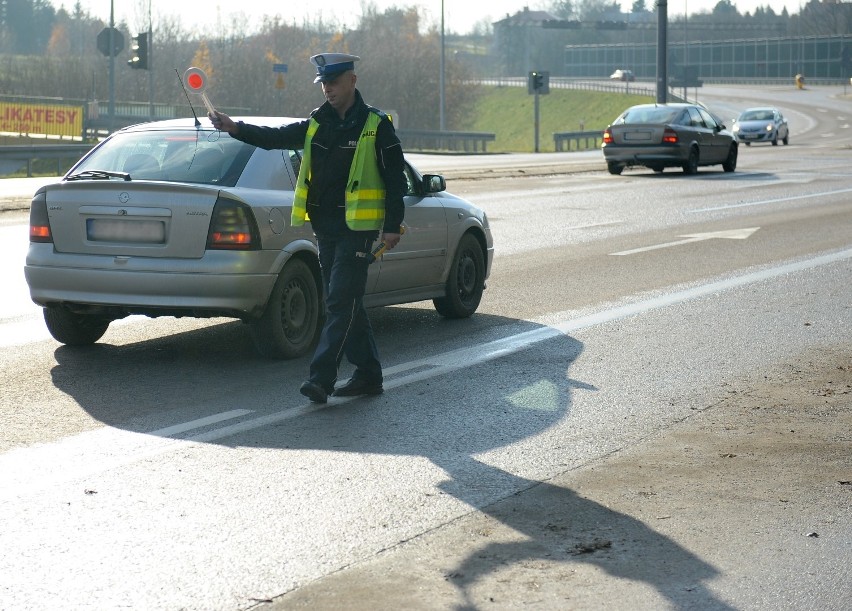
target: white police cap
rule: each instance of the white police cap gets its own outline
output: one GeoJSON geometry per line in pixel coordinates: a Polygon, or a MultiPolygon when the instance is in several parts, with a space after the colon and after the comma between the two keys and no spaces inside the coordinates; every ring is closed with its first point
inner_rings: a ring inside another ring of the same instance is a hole
{"type": "Polygon", "coordinates": [[[321,53],[311,57],[310,60],[316,67],[316,76],[314,83],[331,81],[344,72],[350,70],[354,70],[354,62],[360,60],[360,56],[342,53],[321,53]]]}

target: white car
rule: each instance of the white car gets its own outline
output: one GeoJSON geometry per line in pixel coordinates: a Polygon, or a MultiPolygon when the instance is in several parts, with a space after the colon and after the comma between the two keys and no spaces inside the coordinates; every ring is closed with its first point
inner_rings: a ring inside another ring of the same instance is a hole
{"type": "MultiPolygon", "coordinates": [[[[24,269],[32,300],[43,307],[46,324],[54,339],[69,345],[89,345],[101,338],[112,321],[134,314],[153,316],[233,317],[247,322],[259,353],[276,358],[293,358],[309,351],[320,330],[324,311],[316,244],[309,224],[303,227],[290,226],[290,213],[301,154],[295,150],[262,150],[215,130],[206,118],[172,120],[132,126],[116,132],[91,150],[58,182],[39,189],[32,200],[30,215],[30,244],[24,269]]],[[[471,316],[479,306],[493,258],[493,239],[484,210],[446,191],[446,181],[439,175],[423,175],[406,163],[405,225],[407,230],[400,243],[370,266],[365,304],[373,306],[432,300],[441,316],[459,318],[471,316]]],[[[245,117],[247,123],[276,126],[299,119],[245,117]]]]}
{"type": "Polygon", "coordinates": [[[617,69],[610,75],[610,79],[619,81],[628,82],[634,82],[636,79],[635,74],[631,70],[621,69],[617,69]]]}

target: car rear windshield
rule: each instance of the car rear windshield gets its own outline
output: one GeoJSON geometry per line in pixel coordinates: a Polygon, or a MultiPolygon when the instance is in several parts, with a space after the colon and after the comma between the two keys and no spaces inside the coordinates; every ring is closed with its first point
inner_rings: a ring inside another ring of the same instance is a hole
{"type": "Polygon", "coordinates": [[[665,124],[674,122],[682,111],[680,108],[661,107],[640,107],[628,109],[616,122],[634,124],[638,123],[649,124],[665,124]]]}
{"type": "Polygon", "coordinates": [[[127,172],[133,180],[156,180],[228,186],[235,185],[255,147],[236,140],[223,132],[198,130],[154,130],[146,132],[117,133],[97,148],[79,165],[71,172],[75,174],[87,171],[102,171],[127,172]]]}

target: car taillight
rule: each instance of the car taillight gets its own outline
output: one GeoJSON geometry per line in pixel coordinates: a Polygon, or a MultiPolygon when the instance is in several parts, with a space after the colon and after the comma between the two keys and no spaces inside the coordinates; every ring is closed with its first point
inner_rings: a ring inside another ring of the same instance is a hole
{"type": "Polygon", "coordinates": [[[613,139],[611,131],[608,129],[604,131],[603,136],[603,143],[605,144],[609,144],[613,143],[613,139]]]}
{"type": "Polygon", "coordinates": [[[29,228],[30,242],[43,243],[53,243],[47,208],[45,192],[38,192],[31,201],[29,228]]]}
{"type": "Polygon", "coordinates": [[[678,142],[678,135],[674,130],[670,128],[666,128],[663,133],[662,142],[667,143],[674,144],[678,142]]]}
{"type": "Polygon", "coordinates": [[[256,250],[260,248],[259,232],[253,215],[250,209],[246,204],[220,196],[215,205],[208,234],[207,249],[242,250],[256,250]]]}

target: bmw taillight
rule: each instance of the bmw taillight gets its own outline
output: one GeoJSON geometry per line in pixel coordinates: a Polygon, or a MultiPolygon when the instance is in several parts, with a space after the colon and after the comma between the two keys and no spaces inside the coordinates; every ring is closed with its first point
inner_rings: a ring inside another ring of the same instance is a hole
{"type": "Polygon", "coordinates": [[[51,243],[53,242],[47,209],[46,196],[46,192],[39,192],[33,198],[31,203],[29,228],[30,242],[43,243],[51,243]]]}
{"type": "Polygon", "coordinates": [[[674,130],[670,128],[666,128],[663,133],[662,141],[663,143],[676,144],[678,141],[678,135],[674,130]]]}
{"type": "Polygon", "coordinates": [[[606,129],[603,134],[603,143],[605,144],[609,144],[613,143],[613,137],[611,131],[608,129],[606,129]]]}
{"type": "Polygon", "coordinates": [[[220,196],[214,207],[207,242],[207,249],[240,250],[260,250],[260,243],[259,232],[251,209],[245,204],[235,200],[220,196]]]}

